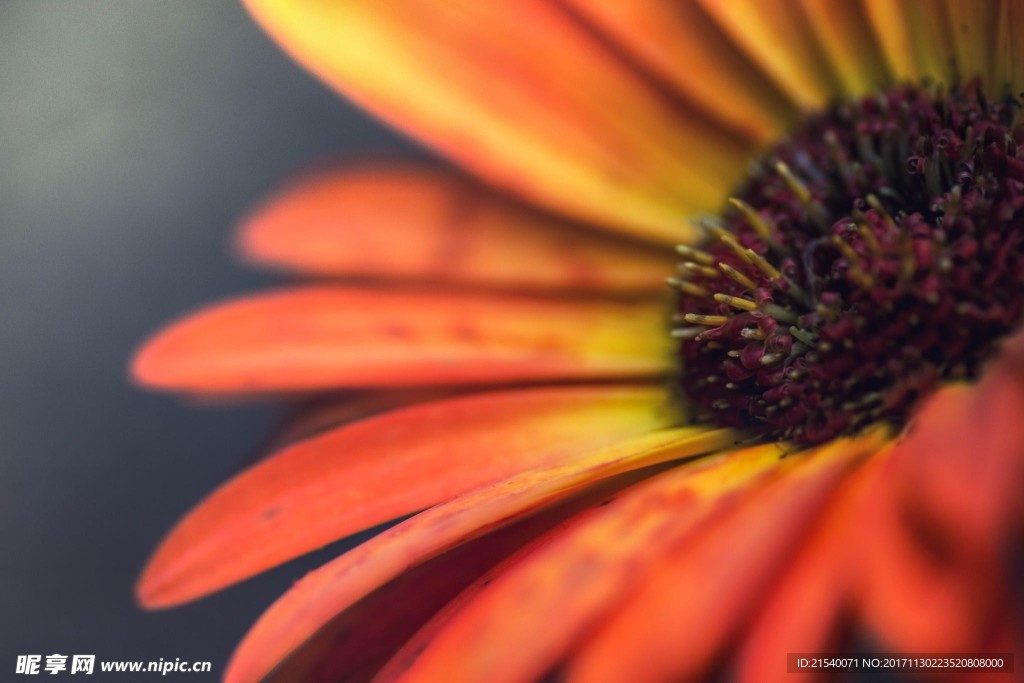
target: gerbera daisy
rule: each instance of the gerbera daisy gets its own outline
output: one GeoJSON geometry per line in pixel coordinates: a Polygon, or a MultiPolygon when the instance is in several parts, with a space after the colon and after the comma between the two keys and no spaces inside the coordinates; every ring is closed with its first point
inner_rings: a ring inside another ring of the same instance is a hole
{"type": "Polygon", "coordinates": [[[231,659],[227,680],[531,681],[553,674],[574,681],[778,680],[787,677],[788,654],[861,650],[916,653],[1012,653],[1020,636],[1019,553],[1024,445],[1024,145],[1017,95],[1024,79],[1023,5],[1014,2],[634,1],[384,3],[353,0],[249,0],[252,15],[301,63],[350,98],[429,145],[478,178],[416,164],[349,168],[301,179],[254,213],[241,230],[240,250],[255,262],[318,278],[319,282],[243,297],[191,315],[150,340],[134,361],[134,377],[146,387],[205,395],[288,394],[306,405],[269,455],[200,502],[165,539],[139,580],[139,601],[162,609],[197,598],[362,529],[413,515],[298,581],[257,622],[231,659]]]}

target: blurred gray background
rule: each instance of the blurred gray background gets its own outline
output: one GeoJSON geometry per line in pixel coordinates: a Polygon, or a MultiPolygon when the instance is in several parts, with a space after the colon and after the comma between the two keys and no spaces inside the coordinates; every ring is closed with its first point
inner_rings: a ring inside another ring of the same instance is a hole
{"type": "MultiPolygon", "coordinates": [[[[0,538],[0,680],[13,680],[16,654],[97,654],[97,659],[212,660],[215,680],[243,631],[272,599],[323,557],[307,559],[187,607],[149,615],[136,609],[131,585],[148,554],[174,520],[247,459],[272,427],[277,409],[268,406],[204,409],[136,390],[126,381],[125,366],[136,345],[163,323],[208,300],[251,290],[273,280],[233,263],[227,247],[231,228],[252,204],[294,174],[325,161],[424,154],[342,101],[300,70],[262,34],[233,0],[2,0],[0,8],[0,538]]],[[[179,674],[179,679],[206,680],[198,674],[179,674]]]]}

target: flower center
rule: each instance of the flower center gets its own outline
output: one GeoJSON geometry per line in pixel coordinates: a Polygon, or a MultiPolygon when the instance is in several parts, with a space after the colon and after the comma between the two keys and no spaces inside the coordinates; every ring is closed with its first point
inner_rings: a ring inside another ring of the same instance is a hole
{"type": "Polygon", "coordinates": [[[944,380],[973,379],[999,339],[1024,319],[1024,127],[1014,102],[988,103],[975,83],[946,93],[934,88],[903,87],[833,107],[772,148],[754,167],[722,217],[701,220],[707,239],[700,247],[680,246],[679,276],[668,280],[680,293],[672,335],[680,341],[680,388],[703,410],[699,420],[756,430],[766,437],[812,445],[883,419],[901,424],[914,404],[944,380]]]}

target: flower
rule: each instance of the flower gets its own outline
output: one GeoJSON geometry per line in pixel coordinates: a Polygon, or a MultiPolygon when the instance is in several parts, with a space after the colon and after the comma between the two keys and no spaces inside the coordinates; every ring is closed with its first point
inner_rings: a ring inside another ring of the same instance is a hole
{"type": "Polygon", "coordinates": [[[1024,78],[1020,7],[1013,2],[644,2],[399,3],[249,0],[254,17],[301,63],[356,102],[422,140],[489,184],[415,165],[347,169],[302,180],[256,212],[241,231],[241,251],[258,263],[334,280],[240,298],[189,316],[150,340],[135,360],[133,375],[142,385],[193,394],[322,394],[329,397],[302,412],[272,455],[228,482],[184,518],[157,550],[138,583],[139,602],[156,609],[194,599],[359,530],[413,515],[303,578],[263,615],[236,651],[226,678],[529,681],[555,671],[572,681],[700,680],[724,672],[751,682],[783,679],[789,653],[823,653],[849,646],[909,653],[1011,652],[1019,634],[1017,558],[1024,470],[1024,338],[1022,334],[1024,134],[1013,97],[1024,78]],[[662,281],[679,256],[674,323],[668,323],[662,281]]]}

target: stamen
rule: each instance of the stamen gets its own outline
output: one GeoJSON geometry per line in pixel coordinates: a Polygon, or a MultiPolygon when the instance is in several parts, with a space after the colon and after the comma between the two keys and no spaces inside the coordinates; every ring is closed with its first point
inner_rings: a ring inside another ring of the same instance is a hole
{"type": "Polygon", "coordinates": [[[896,224],[892,217],[875,194],[868,194],[866,198],[868,205],[878,213],[888,225],[895,227],[896,224]]]}
{"type": "Polygon", "coordinates": [[[782,277],[782,273],[772,266],[764,257],[750,249],[744,251],[744,256],[770,280],[773,281],[780,279],[782,277]]]}
{"type": "Polygon", "coordinates": [[[699,419],[750,429],[772,439],[792,439],[798,445],[815,444],[883,419],[901,424],[914,404],[945,379],[975,378],[999,337],[1018,327],[1024,318],[1024,150],[1014,125],[1024,119],[1010,103],[987,101],[971,86],[945,94],[937,90],[898,88],[837,106],[791,134],[751,168],[751,175],[720,217],[704,216],[697,222],[707,238],[702,246],[679,246],[681,276],[668,279],[680,298],[671,336],[679,341],[681,387],[696,405],[699,419]]]}
{"type": "Polygon", "coordinates": [[[763,239],[767,241],[773,241],[773,237],[774,227],[770,226],[748,203],[741,199],[734,197],[730,197],[728,201],[733,206],[741,212],[754,231],[763,239]]]}
{"type": "Polygon", "coordinates": [[[741,337],[750,340],[763,340],[767,338],[767,334],[759,328],[744,328],[741,332],[741,337]]]}
{"type": "Polygon", "coordinates": [[[810,191],[792,172],[787,164],[782,161],[778,161],[775,165],[776,171],[783,179],[787,185],[801,203],[806,204],[812,199],[812,195],[810,191]]]}
{"type": "Polygon", "coordinates": [[[669,277],[665,279],[669,286],[679,290],[686,294],[696,298],[703,298],[709,296],[710,292],[704,288],[691,282],[682,280],[674,277],[669,277]]]}
{"type": "Polygon", "coordinates": [[[676,250],[682,257],[690,261],[701,265],[712,266],[716,263],[715,257],[711,254],[705,251],[686,245],[677,245],[676,250]]]}
{"type": "Polygon", "coordinates": [[[730,320],[727,316],[717,315],[704,315],[688,313],[684,317],[685,321],[694,324],[716,327],[723,325],[730,320]]]}
{"type": "Polygon", "coordinates": [[[874,284],[874,280],[865,270],[864,264],[859,256],[853,248],[836,235],[833,235],[832,240],[833,245],[840,251],[848,263],[850,276],[864,289],[870,289],[874,284]]]}
{"type": "Polygon", "coordinates": [[[686,327],[682,328],[675,328],[670,331],[670,336],[673,338],[683,340],[691,340],[696,338],[699,334],[703,332],[705,328],[701,327],[686,327]]]}
{"type": "Polygon", "coordinates": [[[722,272],[729,278],[748,290],[753,290],[757,288],[756,283],[749,278],[727,264],[723,263],[719,263],[718,265],[722,272]]]}
{"type": "Polygon", "coordinates": [[[720,293],[715,293],[713,299],[717,301],[741,310],[752,311],[758,310],[758,304],[753,301],[720,293]]]}
{"type": "Polygon", "coordinates": [[[687,262],[680,265],[681,270],[711,279],[715,279],[719,277],[719,273],[713,268],[690,262],[687,262]]]}
{"type": "Polygon", "coordinates": [[[797,316],[790,311],[774,304],[764,305],[763,309],[767,314],[776,320],[782,322],[787,322],[792,323],[797,321],[797,316]]]}
{"type": "Polygon", "coordinates": [[[747,259],[747,251],[732,235],[722,232],[724,233],[718,235],[719,240],[731,250],[741,259],[747,259]]]}
{"type": "Polygon", "coordinates": [[[879,258],[884,257],[885,253],[873,232],[867,224],[859,223],[857,226],[857,231],[874,257],[879,258]]]}

